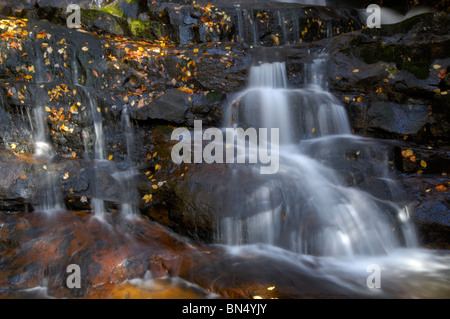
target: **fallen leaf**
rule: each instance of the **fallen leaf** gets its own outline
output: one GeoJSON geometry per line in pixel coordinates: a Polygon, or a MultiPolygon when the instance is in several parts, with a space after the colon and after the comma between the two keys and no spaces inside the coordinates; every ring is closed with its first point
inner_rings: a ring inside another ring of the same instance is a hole
{"type": "Polygon", "coordinates": [[[145,203],[149,203],[147,202],[151,201],[152,197],[152,194],[147,194],[143,196],[143,198],[145,201],[145,203]]]}
{"type": "Polygon", "coordinates": [[[413,155],[413,151],[410,149],[406,149],[408,150],[402,150],[401,153],[403,158],[405,158],[409,157],[413,155]]]}
{"type": "Polygon", "coordinates": [[[447,189],[448,188],[444,186],[446,185],[441,185],[443,184],[436,186],[436,190],[440,192],[445,192],[447,189]]]}
{"type": "Polygon", "coordinates": [[[427,163],[423,160],[421,160],[420,165],[424,168],[428,167],[427,166],[427,163]]]}

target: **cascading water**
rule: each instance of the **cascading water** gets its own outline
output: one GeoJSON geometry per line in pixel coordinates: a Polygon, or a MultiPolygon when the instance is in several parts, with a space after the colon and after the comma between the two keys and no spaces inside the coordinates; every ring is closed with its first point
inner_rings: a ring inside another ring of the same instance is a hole
{"type": "MultiPolygon", "coordinates": [[[[93,167],[92,166],[93,172],[91,175],[91,182],[94,187],[94,195],[91,199],[92,207],[95,215],[94,216],[101,220],[105,219],[104,218],[104,213],[106,212],[104,200],[100,198],[96,197],[99,192],[100,186],[96,178],[96,174],[98,170],[98,166],[102,164],[105,160],[105,145],[103,128],[101,115],[97,108],[96,102],[91,96],[89,92],[85,89],[89,103],[89,107],[90,113],[94,128],[95,140],[94,144],[93,167]]],[[[85,141],[89,136],[85,131],[85,141]]],[[[86,154],[88,151],[86,148],[86,154]]]]}
{"type": "MultiPolygon", "coordinates": [[[[251,67],[248,89],[238,95],[231,107],[232,122],[237,126],[261,128],[279,128],[280,140],[280,170],[274,176],[256,177],[264,182],[255,186],[251,196],[239,207],[229,208],[228,216],[220,220],[217,238],[220,242],[234,245],[241,244],[266,243],[304,254],[335,256],[374,255],[387,253],[399,247],[413,247],[417,245],[414,229],[409,219],[408,208],[397,201],[394,190],[382,198],[356,187],[355,178],[360,186],[368,181],[384,182],[385,186],[395,183],[389,176],[387,159],[379,154],[376,144],[360,137],[352,136],[345,110],[332,95],[321,87],[324,61],[323,56],[307,67],[307,86],[302,89],[288,89],[284,62],[264,63],[251,67]],[[358,176],[345,176],[345,167],[358,176]]],[[[233,202],[235,194],[230,190],[228,201],[233,202]]],[[[259,174],[257,169],[252,174],[259,174]]],[[[235,179],[238,184],[240,176],[235,179]]]]}
{"type": "Polygon", "coordinates": [[[121,211],[122,215],[128,218],[138,215],[136,204],[138,197],[137,191],[134,182],[134,178],[138,173],[133,164],[131,152],[134,140],[133,136],[134,136],[130,120],[130,117],[128,109],[125,104],[123,108],[121,116],[121,124],[125,137],[126,148],[127,150],[125,161],[125,169],[112,175],[121,183],[123,190],[121,194],[121,211]]]}
{"type": "Polygon", "coordinates": [[[33,130],[33,139],[35,148],[34,156],[37,162],[42,162],[42,166],[45,170],[44,177],[40,182],[40,188],[42,192],[38,197],[38,201],[37,210],[47,212],[56,212],[64,209],[64,204],[62,199],[61,192],[57,184],[57,173],[53,170],[51,161],[55,154],[52,145],[49,141],[47,135],[47,125],[44,107],[44,102],[43,95],[45,91],[45,84],[48,83],[43,75],[46,74],[42,62],[43,58],[40,49],[36,47],[36,55],[35,72],[36,76],[35,87],[36,104],[33,109],[33,119],[30,123],[33,130]]]}

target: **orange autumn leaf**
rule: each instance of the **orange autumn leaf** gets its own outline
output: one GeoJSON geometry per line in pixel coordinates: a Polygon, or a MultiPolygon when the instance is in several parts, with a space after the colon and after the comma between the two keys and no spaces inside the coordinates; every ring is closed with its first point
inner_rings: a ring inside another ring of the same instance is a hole
{"type": "Polygon", "coordinates": [[[413,155],[413,151],[410,149],[406,150],[402,150],[401,153],[401,154],[403,158],[407,158],[413,155]]]}
{"type": "Polygon", "coordinates": [[[47,33],[44,31],[42,31],[38,33],[36,37],[39,39],[45,39],[43,38],[47,37],[47,33]]]}
{"type": "Polygon", "coordinates": [[[440,192],[445,192],[447,189],[448,188],[444,186],[446,185],[441,185],[443,184],[436,186],[436,190],[440,192]]]}

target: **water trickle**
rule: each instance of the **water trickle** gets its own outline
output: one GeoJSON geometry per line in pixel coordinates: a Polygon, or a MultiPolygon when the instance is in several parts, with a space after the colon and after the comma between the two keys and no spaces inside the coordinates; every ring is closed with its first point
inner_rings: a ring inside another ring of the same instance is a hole
{"type": "MultiPolygon", "coordinates": [[[[103,220],[105,212],[106,212],[104,200],[97,197],[100,192],[100,186],[96,177],[96,176],[100,166],[105,159],[105,144],[102,117],[98,109],[95,99],[93,98],[88,90],[81,86],[80,86],[85,93],[89,102],[89,109],[94,128],[94,138],[93,161],[91,177],[91,185],[93,185],[94,195],[91,199],[92,209],[96,218],[103,220]]],[[[87,140],[90,138],[86,129],[83,134],[85,145],[85,151],[87,155],[89,152],[87,140]]]]}
{"type": "Polygon", "coordinates": [[[118,172],[113,175],[120,182],[122,187],[121,200],[121,211],[122,215],[129,218],[138,215],[138,211],[136,205],[138,198],[138,192],[134,180],[138,173],[133,164],[131,151],[134,143],[134,136],[133,129],[131,125],[129,112],[126,104],[123,108],[121,116],[121,124],[124,134],[127,152],[126,159],[126,165],[125,170],[118,172]]]}
{"type": "MultiPolygon", "coordinates": [[[[280,62],[259,64],[251,67],[248,88],[234,99],[230,112],[235,126],[261,128],[280,128],[280,168],[277,174],[266,176],[258,176],[260,170],[250,168],[244,173],[236,174],[236,184],[242,183],[246,173],[249,179],[261,181],[253,184],[254,189],[245,189],[249,195],[241,205],[231,204],[226,209],[228,216],[220,219],[217,238],[219,242],[235,245],[240,244],[266,243],[304,254],[335,256],[374,255],[387,253],[399,247],[417,245],[414,229],[409,219],[408,208],[401,205],[394,191],[388,192],[394,182],[389,176],[387,158],[377,158],[380,148],[373,142],[353,135],[344,109],[332,94],[326,91],[325,71],[326,57],[322,55],[305,66],[305,87],[301,89],[288,89],[285,64],[280,62]],[[359,187],[353,182],[357,179],[359,185],[376,181],[388,191],[386,197],[379,197],[359,187]]],[[[234,203],[240,195],[229,190],[227,202],[234,203]]]]}
{"type": "Polygon", "coordinates": [[[54,149],[48,138],[46,115],[44,105],[45,87],[45,83],[49,83],[48,79],[43,75],[47,73],[42,63],[43,59],[41,50],[36,46],[35,48],[36,52],[35,71],[36,69],[35,96],[36,103],[33,108],[33,121],[30,121],[33,132],[34,154],[35,159],[43,169],[44,177],[39,182],[39,188],[42,192],[38,196],[37,210],[51,213],[63,210],[64,208],[61,191],[58,184],[57,173],[53,168],[52,160],[55,155],[54,149]]]}

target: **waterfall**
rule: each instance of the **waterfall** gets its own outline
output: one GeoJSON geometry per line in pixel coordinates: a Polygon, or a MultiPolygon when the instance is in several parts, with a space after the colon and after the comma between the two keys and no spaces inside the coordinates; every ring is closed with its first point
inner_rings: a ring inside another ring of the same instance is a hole
{"type": "Polygon", "coordinates": [[[126,164],[125,169],[112,175],[121,183],[122,188],[121,199],[121,211],[122,215],[128,218],[138,215],[136,204],[138,198],[138,194],[134,180],[138,173],[133,164],[131,152],[134,142],[134,135],[130,120],[129,112],[126,104],[123,108],[121,116],[121,126],[124,133],[124,143],[125,141],[127,151],[125,160],[126,164]]]}
{"type": "Polygon", "coordinates": [[[57,182],[57,172],[53,169],[52,160],[55,155],[53,147],[48,138],[46,117],[44,108],[45,84],[50,82],[44,76],[46,72],[42,62],[43,58],[42,53],[37,45],[35,48],[36,52],[35,71],[36,76],[35,81],[35,89],[36,103],[33,108],[33,116],[34,122],[30,121],[33,132],[34,154],[35,160],[41,164],[44,171],[44,176],[39,182],[39,187],[42,191],[38,197],[38,201],[37,210],[49,213],[59,211],[64,209],[61,191],[57,182]]]}
{"type": "MultiPolygon", "coordinates": [[[[272,176],[258,176],[258,170],[248,166],[246,173],[260,182],[253,184],[255,189],[245,189],[247,195],[244,202],[237,203],[240,195],[232,189],[228,190],[225,210],[227,216],[219,219],[216,237],[219,242],[233,245],[244,244],[265,243],[285,248],[303,254],[334,256],[374,255],[387,253],[399,247],[417,247],[414,228],[409,218],[409,209],[401,203],[392,184],[396,182],[389,176],[388,160],[382,147],[373,141],[352,135],[346,112],[333,95],[325,90],[326,56],[322,56],[305,66],[306,86],[301,89],[289,89],[284,62],[261,63],[251,68],[247,90],[238,94],[231,104],[231,116],[234,126],[276,128],[280,129],[280,171],[272,176]],[[378,196],[362,189],[359,185],[372,182],[382,186],[388,194],[384,196],[378,196]],[[350,176],[344,175],[350,171],[350,176]]],[[[234,182],[239,186],[244,175],[236,172],[234,182]]]]}
{"type": "MultiPolygon", "coordinates": [[[[94,128],[94,151],[92,172],[91,177],[91,184],[93,185],[94,193],[93,197],[91,198],[92,208],[94,212],[94,216],[102,220],[104,219],[104,213],[106,212],[104,200],[97,197],[99,193],[100,186],[96,177],[96,174],[99,169],[99,165],[105,160],[105,145],[102,118],[101,114],[98,109],[96,101],[92,97],[88,90],[87,90],[82,87],[86,93],[89,103],[89,107],[90,113],[94,128]]],[[[85,130],[84,136],[85,140],[85,147],[88,147],[86,142],[89,137],[85,130]]],[[[88,149],[86,148],[86,154],[88,153],[88,149]]]]}

